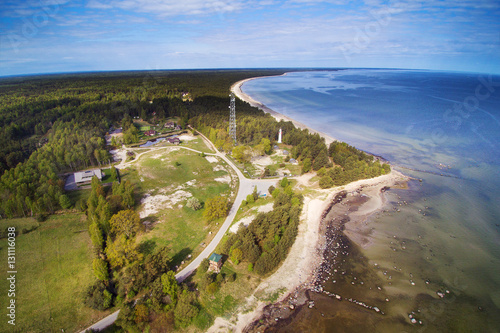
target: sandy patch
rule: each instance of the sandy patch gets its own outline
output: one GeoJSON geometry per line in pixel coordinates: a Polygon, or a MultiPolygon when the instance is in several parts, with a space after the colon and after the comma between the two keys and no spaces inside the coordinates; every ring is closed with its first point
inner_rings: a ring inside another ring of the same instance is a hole
{"type": "MultiPolygon", "coordinates": [[[[232,226],[229,230],[230,232],[235,233],[238,231],[240,225],[244,225],[246,227],[252,222],[255,217],[255,216],[251,215],[253,216],[247,216],[241,219],[232,226]]],[[[273,203],[270,203],[265,205],[254,208],[249,212],[256,211],[260,213],[265,213],[269,212],[273,210],[273,203]]]]}
{"type": "Polygon", "coordinates": [[[218,161],[218,159],[216,157],[212,156],[205,156],[206,160],[210,163],[217,163],[218,161]]]}
{"type": "Polygon", "coordinates": [[[140,200],[142,205],[143,203],[143,208],[140,213],[140,218],[144,218],[152,214],[156,214],[159,210],[168,209],[172,209],[175,205],[181,201],[185,200],[190,197],[192,197],[192,194],[183,190],[178,190],[170,195],[159,194],[153,196],[147,193],[144,198],[140,200]]]}
{"type": "Polygon", "coordinates": [[[179,139],[182,141],[188,141],[195,140],[196,138],[196,137],[189,135],[184,134],[184,135],[179,136],[179,139]]]}
{"type": "Polygon", "coordinates": [[[274,162],[271,158],[271,157],[267,155],[265,156],[260,156],[253,159],[252,160],[251,162],[256,165],[264,167],[269,165],[274,164],[274,162]]]}
{"type": "Polygon", "coordinates": [[[227,183],[227,184],[231,183],[231,177],[228,175],[225,176],[213,179],[215,180],[215,181],[223,183],[227,183]]]}
{"type": "Polygon", "coordinates": [[[222,165],[218,165],[213,168],[214,172],[219,171],[226,171],[226,170],[222,165]]]}

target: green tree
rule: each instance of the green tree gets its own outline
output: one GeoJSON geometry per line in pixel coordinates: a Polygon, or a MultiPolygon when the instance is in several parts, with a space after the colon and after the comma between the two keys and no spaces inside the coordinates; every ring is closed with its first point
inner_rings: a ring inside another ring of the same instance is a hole
{"type": "Polygon", "coordinates": [[[271,143],[269,139],[267,138],[262,138],[260,144],[263,145],[265,153],[268,154],[270,154],[272,149],[271,143]]]}
{"type": "Polygon", "coordinates": [[[104,241],[102,232],[97,222],[92,222],[89,226],[89,232],[92,244],[97,254],[103,250],[103,245],[104,241]]]}
{"type": "Polygon", "coordinates": [[[185,290],[179,295],[178,301],[174,311],[175,325],[178,327],[183,328],[187,327],[198,314],[199,310],[196,304],[196,296],[192,293],[185,290]]]}
{"type": "Polygon", "coordinates": [[[241,249],[237,248],[236,248],[231,251],[231,261],[236,265],[238,265],[240,261],[241,261],[243,257],[243,253],[241,249]]]}
{"type": "Polygon", "coordinates": [[[203,213],[204,218],[209,222],[214,220],[220,218],[227,216],[228,210],[228,203],[227,199],[221,196],[217,196],[212,198],[208,198],[205,204],[205,209],[203,213]]]}
{"type": "Polygon", "coordinates": [[[111,181],[114,182],[118,180],[118,173],[116,168],[114,167],[116,166],[112,166],[110,170],[111,181]]]}
{"type": "Polygon", "coordinates": [[[330,161],[327,154],[326,149],[322,149],[314,160],[313,164],[312,166],[315,171],[322,169],[321,168],[330,166],[330,161]]]}
{"type": "Polygon", "coordinates": [[[66,194],[61,194],[59,197],[59,202],[60,206],[64,209],[67,209],[71,208],[72,204],[69,198],[66,194]]]}
{"type": "Polygon", "coordinates": [[[288,177],[283,177],[285,178],[282,178],[280,182],[280,186],[283,188],[286,188],[288,186],[289,182],[287,178],[288,177]]]}
{"type": "Polygon", "coordinates": [[[232,155],[237,161],[241,163],[245,163],[249,161],[250,160],[249,147],[243,145],[239,145],[241,146],[234,147],[232,151],[232,155]]]}
{"type": "Polygon", "coordinates": [[[247,194],[246,201],[248,204],[254,203],[255,199],[254,201],[254,196],[252,194],[249,194],[248,196],[247,194]]]}
{"type": "Polygon", "coordinates": [[[177,297],[179,287],[176,280],[174,271],[168,271],[168,272],[161,275],[161,281],[163,288],[163,292],[168,295],[169,295],[173,303],[175,304],[177,297]]]}
{"type": "Polygon", "coordinates": [[[303,160],[302,169],[302,173],[308,173],[311,169],[311,160],[310,158],[306,158],[303,160]]]}
{"type": "Polygon", "coordinates": [[[149,311],[148,307],[144,304],[140,304],[136,306],[135,313],[135,322],[138,324],[145,322],[147,322],[149,318],[149,311]]]}
{"type": "Polygon", "coordinates": [[[331,177],[327,175],[326,175],[322,177],[321,176],[319,183],[320,188],[324,189],[331,188],[334,184],[334,183],[331,177]]]}
{"type": "Polygon", "coordinates": [[[108,240],[108,244],[105,250],[106,255],[112,267],[121,267],[126,266],[135,261],[142,259],[142,254],[140,254],[133,238],[129,239],[124,234],[120,234],[114,242],[108,240]]]}
{"type": "Polygon", "coordinates": [[[127,238],[132,238],[140,230],[142,226],[139,215],[135,211],[131,210],[123,210],[112,216],[110,220],[111,232],[112,232],[118,235],[123,235],[127,238]]]}
{"type": "Polygon", "coordinates": [[[109,279],[108,266],[107,262],[104,260],[99,258],[95,258],[93,261],[93,270],[95,275],[98,279],[102,281],[106,281],[109,279]]]}
{"type": "Polygon", "coordinates": [[[259,197],[258,190],[257,191],[257,186],[254,186],[254,188],[252,194],[254,201],[257,201],[259,197]]]}

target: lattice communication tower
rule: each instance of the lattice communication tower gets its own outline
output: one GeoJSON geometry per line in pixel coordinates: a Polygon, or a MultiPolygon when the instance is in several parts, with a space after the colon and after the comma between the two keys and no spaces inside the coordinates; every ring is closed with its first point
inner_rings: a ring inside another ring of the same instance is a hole
{"type": "Polygon", "coordinates": [[[230,96],[230,107],[229,105],[230,111],[229,131],[229,136],[233,139],[235,147],[237,145],[236,136],[236,124],[235,105],[235,97],[234,93],[232,93],[228,96],[230,96]]]}

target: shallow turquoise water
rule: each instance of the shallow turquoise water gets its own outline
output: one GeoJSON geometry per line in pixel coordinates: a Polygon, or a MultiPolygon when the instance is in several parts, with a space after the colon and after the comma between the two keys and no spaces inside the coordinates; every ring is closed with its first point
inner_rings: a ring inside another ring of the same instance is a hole
{"type": "Polygon", "coordinates": [[[456,317],[473,327],[482,322],[485,331],[496,331],[500,314],[500,152],[500,77],[489,75],[423,71],[381,70],[344,70],[335,71],[290,73],[285,76],[256,79],[243,84],[243,91],[272,109],[316,129],[371,153],[382,156],[404,173],[424,180],[410,184],[410,191],[393,191],[389,196],[394,207],[400,199],[410,202],[398,214],[380,213],[371,221],[377,243],[365,253],[370,261],[386,262],[387,268],[404,266],[421,286],[417,294],[408,282],[408,276],[402,276],[397,288],[387,288],[401,300],[387,309],[395,319],[398,312],[407,313],[414,307],[428,307],[439,301],[435,291],[440,288],[448,288],[455,298],[445,305],[439,315],[422,315],[425,322],[433,324],[425,328],[454,331],[449,321],[456,317]],[[397,252],[393,251],[390,239],[394,236],[414,245],[397,252]],[[416,302],[412,297],[426,293],[435,299],[416,302]],[[423,285],[423,280],[432,279],[433,284],[423,285]]]}

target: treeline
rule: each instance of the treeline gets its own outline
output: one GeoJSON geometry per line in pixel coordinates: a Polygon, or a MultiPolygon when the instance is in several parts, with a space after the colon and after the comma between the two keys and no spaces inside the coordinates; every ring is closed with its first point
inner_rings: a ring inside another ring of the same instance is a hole
{"type": "Polygon", "coordinates": [[[248,227],[241,226],[236,233],[229,236],[220,248],[221,252],[231,258],[236,264],[241,261],[248,263],[250,271],[254,270],[258,275],[265,275],[273,270],[286,258],[289,249],[293,244],[297,234],[303,202],[303,195],[294,193],[286,178],[281,182],[282,188],[274,189],[270,188],[274,200],[273,211],[266,213],[259,213],[256,218],[252,221],[248,227]]]}
{"type": "Polygon", "coordinates": [[[343,142],[332,142],[329,147],[328,152],[336,166],[334,167],[329,166],[320,168],[317,174],[321,177],[319,182],[320,188],[329,188],[333,186],[338,186],[347,184],[354,181],[367,178],[371,178],[389,173],[391,169],[388,164],[377,161],[371,156],[343,142]]]}
{"type": "Polygon", "coordinates": [[[86,306],[102,311],[112,307],[122,308],[115,324],[128,331],[161,330],[171,330],[188,326],[199,312],[198,295],[185,285],[179,285],[176,280],[174,271],[171,269],[172,261],[169,247],[164,247],[154,252],[137,243],[137,236],[145,230],[139,216],[134,210],[134,185],[126,181],[121,183],[114,182],[110,190],[103,188],[98,179],[93,177],[91,187],[91,193],[86,203],[87,221],[94,254],[92,265],[96,281],[84,292],[84,302],[86,306]]]}

